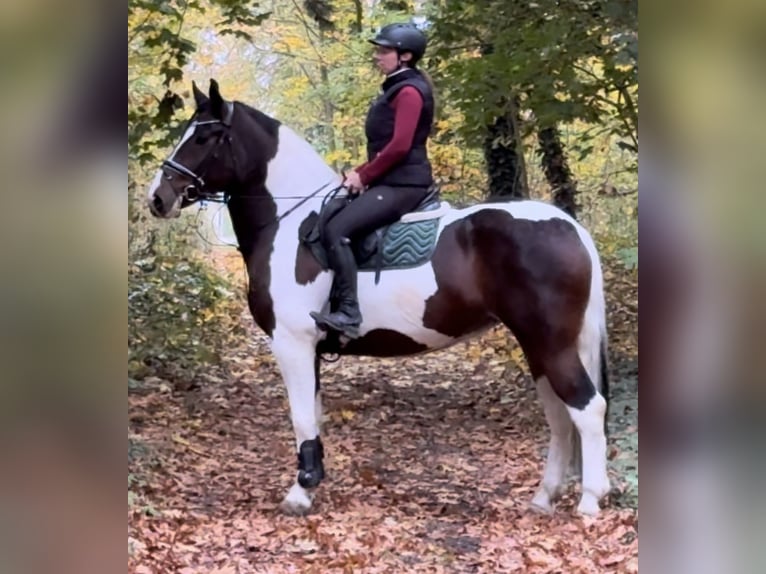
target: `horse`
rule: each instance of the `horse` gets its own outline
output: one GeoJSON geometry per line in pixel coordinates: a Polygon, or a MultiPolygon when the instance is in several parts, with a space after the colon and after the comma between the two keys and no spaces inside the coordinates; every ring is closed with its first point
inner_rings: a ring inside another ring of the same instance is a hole
{"type": "Polygon", "coordinates": [[[319,329],[309,314],[327,305],[333,276],[300,238],[300,227],[317,214],[325,200],[341,188],[341,178],[301,136],[279,121],[243,103],[223,99],[217,81],[211,80],[208,95],[192,84],[196,107],[181,139],[158,170],[148,190],[148,209],[158,218],[178,217],[184,208],[201,200],[225,200],[248,276],[247,303],[257,326],[267,335],[287,390],[298,461],[297,477],[280,505],[284,513],[307,514],[324,474],[324,447],[320,438],[321,398],[319,391],[320,354],[331,351],[342,356],[403,356],[443,349],[502,323],[516,338],[530,367],[551,433],[542,481],[529,506],[550,514],[565,482],[573,454],[580,454],[582,490],[577,512],[596,516],[610,487],[607,474],[605,420],[608,393],[606,316],[601,265],[593,239],[578,222],[554,206],[536,201],[487,202],[459,209],[449,207],[438,215],[434,248],[425,262],[405,268],[383,270],[377,281],[371,272],[359,272],[358,295],[363,319],[357,339],[344,340],[319,329]],[[579,432],[580,452],[575,453],[576,436],[579,432]]]}

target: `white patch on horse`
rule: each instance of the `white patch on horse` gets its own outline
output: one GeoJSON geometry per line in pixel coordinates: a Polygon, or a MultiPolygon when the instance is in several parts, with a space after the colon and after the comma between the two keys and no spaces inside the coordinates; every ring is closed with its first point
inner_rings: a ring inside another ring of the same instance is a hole
{"type": "Polygon", "coordinates": [[[163,177],[163,173],[162,169],[158,169],[149,187],[148,194],[148,198],[150,201],[154,199],[154,197],[162,182],[163,177]]]}
{"type": "Polygon", "coordinates": [[[603,289],[603,279],[600,261],[594,242],[584,229],[577,225],[579,235],[590,256],[592,268],[591,273],[591,287],[582,327],[578,339],[578,354],[584,367],[596,389],[601,392],[602,388],[601,373],[601,346],[606,344],[607,337],[606,316],[606,307],[603,289]]]}
{"type": "MultiPolygon", "coordinates": [[[[287,389],[297,451],[303,441],[314,439],[319,435],[321,419],[321,398],[315,394],[314,352],[321,336],[308,312],[321,307],[330,289],[331,277],[330,273],[321,273],[317,281],[306,285],[299,284],[295,277],[295,261],[299,244],[298,229],[302,221],[313,211],[319,211],[323,196],[341,181],[310,145],[283,124],[279,129],[276,154],[267,165],[266,189],[274,199],[278,215],[283,215],[289,210],[294,209],[289,216],[279,222],[270,257],[270,292],[276,324],[272,334],[272,350],[278,362],[287,389]],[[302,205],[298,205],[301,198],[307,196],[326,183],[327,188],[302,205]]],[[[302,514],[311,507],[312,495],[296,481],[283,499],[282,509],[290,513],[302,514]]]]}
{"type": "Polygon", "coordinates": [[[432,264],[428,263],[419,267],[403,270],[386,270],[381,276],[380,283],[375,285],[373,273],[360,273],[358,283],[358,292],[363,322],[360,329],[362,335],[376,329],[389,329],[407,336],[416,342],[424,345],[431,349],[444,347],[454,342],[454,338],[422,326],[427,301],[438,289],[432,264]]]}
{"type": "Polygon", "coordinates": [[[330,273],[322,273],[316,282],[301,286],[295,279],[295,260],[298,248],[298,229],[302,221],[313,211],[319,211],[322,199],[332,188],[340,183],[338,176],[323,160],[310,145],[287,126],[279,127],[277,153],[267,166],[266,188],[275,200],[278,215],[296,207],[300,200],[325,184],[330,184],[313,199],[296,208],[289,216],[280,221],[270,259],[271,276],[270,291],[277,323],[275,333],[289,331],[290,337],[310,344],[318,339],[317,328],[308,313],[321,308],[330,289],[331,277],[330,273]]]}
{"type": "Polygon", "coordinates": [[[577,509],[581,514],[596,515],[599,511],[599,499],[608,493],[610,485],[606,469],[606,438],[604,432],[604,417],[606,409],[606,402],[602,394],[596,394],[582,410],[574,407],[567,407],[573,422],[580,434],[582,446],[582,460],[583,464],[582,483],[582,496],[577,509]]]}
{"type": "MultiPolygon", "coordinates": [[[[184,134],[180,142],[176,146],[168,157],[167,159],[170,161],[174,160],[175,156],[183,145],[192,137],[195,132],[197,126],[197,122],[192,122],[184,134]]],[[[164,175],[162,169],[159,169],[155,175],[148,191],[148,199],[152,200],[156,192],[160,187],[164,175]]]]}
{"type": "Polygon", "coordinates": [[[555,393],[546,377],[541,377],[536,381],[538,395],[543,405],[545,414],[551,433],[547,457],[542,483],[531,503],[533,508],[547,513],[553,512],[553,501],[558,497],[565,482],[566,474],[572,452],[571,436],[574,428],[565,404],[555,393]]]}
{"type": "Polygon", "coordinates": [[[302,487],[296,482],[290,489],[282,501],[281,506],[283,512],[293,515],[304,515],[311,507],[313,498],[312,493],[302,487]]]}
{"type": "Polygon", "coordinates": [[[286,384],[291,410],[293,426],[296,436],[296,449],[305,441],[316,438],[319,434],[319,422],[317,418],[315,395],[314,350],[312,346],[307,345],[310,341],[292,338],[288,333],[282,331],[276,333],[271,346],[286,384]]]}
{"type": "Polygon", "coordinates": [[[266,188],[276,200],[278,215],[282,215],[297,204],[300,198],[304,197],[319,189],[323,185],[327,184],[327,188],[308,201],[308,212],[312,209],[318,211],[323,197],[335,186],[340,184],[340,179],[316,152],[311,145],[287,126],[281,125],[278,134],[278,146],[276,155],[269,163],[267,169],[266,188]]]}

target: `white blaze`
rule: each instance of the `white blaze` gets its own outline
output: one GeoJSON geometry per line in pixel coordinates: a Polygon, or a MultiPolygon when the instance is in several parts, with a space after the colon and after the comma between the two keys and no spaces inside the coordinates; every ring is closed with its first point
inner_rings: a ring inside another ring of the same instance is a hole
{"type": "MultiPolygon", "coordinates": [[[[197,122],[192,122],[184,134],[180,142],[176,146],[168,158],[169,160],[173,160],[178,151],[184,144],[187,141],[193,136],[197,126],[197,122]]],[[[163,173],[162,169],[158,169],[158,170],[150,185],[148,193],[148,199],[151,201],[160,185],[163,177],[163,173]]]]}

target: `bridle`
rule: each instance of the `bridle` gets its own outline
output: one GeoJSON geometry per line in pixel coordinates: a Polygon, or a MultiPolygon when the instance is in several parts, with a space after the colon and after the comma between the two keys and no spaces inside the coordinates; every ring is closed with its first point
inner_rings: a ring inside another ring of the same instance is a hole
{"type": "MultiPolygon", "coordinates": [[[[226,119],[207,120],[195,123],[195,128],[202,125],[222,124],[226,129],[222,131],[214,145],[200,163],[198,169],[199,173],[172,159],[163,160],[162,168],[191,179],[192,183],[185,186],[181,194],[182,206],[188,206],[198,201],[227,204],[232,196],[225,192],[208,190],[203,176],[205,172],[202,168],[209,160],[218,158],[217,152],[222,143],[226,143],[229,148],[235,173],[237,171],[236,158],[232,146],[232,138],[229,131],[233,114],[233,104],[230,104],[226,119]]],[[[264,225],[264,227],[279,222],[333,183],[332,179],[304,197],[296,197],[299,201],[281,215],[264,225]]],[[[257,199],[288,199],[286,198],[255,196],[238,196],[234,197],[257,199]]],[[[342,184],[331,190],[324,200],[331,196],[334,197],[343,186],[342,184]]]]}

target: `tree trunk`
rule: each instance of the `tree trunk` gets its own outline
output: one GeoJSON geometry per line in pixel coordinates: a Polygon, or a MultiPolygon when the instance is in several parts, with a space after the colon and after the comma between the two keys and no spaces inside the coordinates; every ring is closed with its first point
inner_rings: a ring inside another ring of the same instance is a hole
{"type": "Polygon", "coordinates": [[[327,140],[328,149],[333,155],[337,148],[336,146],[334,124],[334,105],[329,96],[330,90],[330,84],[328,70],[326,64],[320,64],[320,74],[322,85],[325,91],[325,95],[323,95],[322,110],[322,122],[325,127],[325,133],[327,140]]]}
{"type": "Polygon", "coordinates": [[[489,178],[489,195],[516,199],[529,198],[529,192],[519,127],[518,108],[513,104],[508,114],[496,118],[493,123],[487,125],[487,133],[484,144],[484,152],[489,178]]]}
{"type": "Polygon", "coordinates": [[[538,130],[538,153],[541,159],[541,165],[552,191],[553,204],[575,218],[578,207],[576,200],[576,185],[568,165],[563,145],[560,138],[560,133],[556,127],[549,127],[538,130]]]}
{"type": "Polygon", "coordinates": [[[353,28],[353,31],[358,34],[361,34],[363,29],[363,13],[362,0],[354,0],[355,12],[355,20],[353,28]]]}
{"type": "MultiPolygon", "coordinates": [[[[321,62],[319,66],[321,83],[323,87],[321,120],[324,127],[324,134],[328,151],[334,155],[337,149],[334,126],[334,115],[335,107],[334,103],[330,98],[330,89],[329,72],[326,63],[321,62]]],[[[320,46],[324,47],[326,41],[326,34],[320,29],[320,46]]],[[[333,169],[338,170],[337,161],[333,161],[333,169]]]]}

